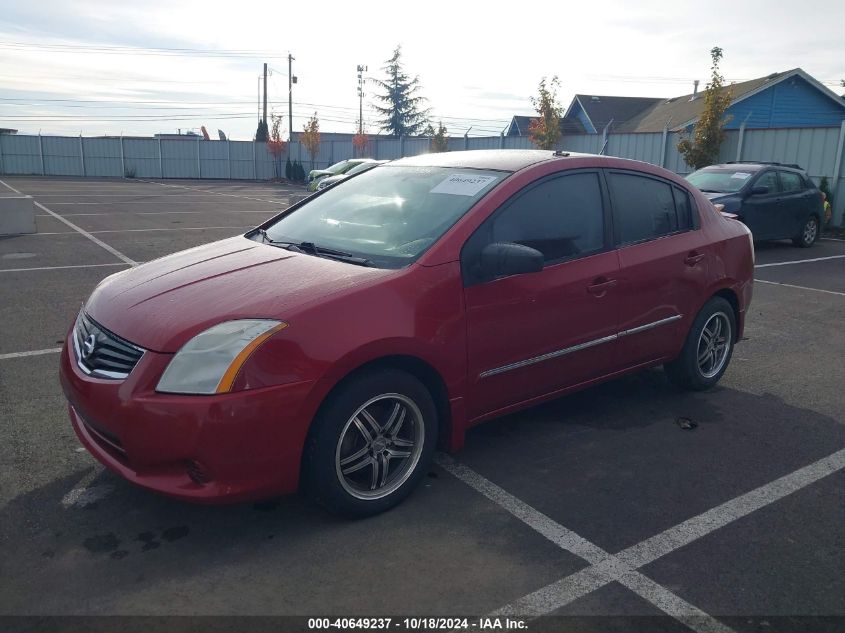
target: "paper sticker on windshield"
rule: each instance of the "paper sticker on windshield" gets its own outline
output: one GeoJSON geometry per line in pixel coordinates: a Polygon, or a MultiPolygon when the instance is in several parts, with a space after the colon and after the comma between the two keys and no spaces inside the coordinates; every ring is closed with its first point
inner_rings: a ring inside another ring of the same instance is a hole
{"type": "Polygon", "coordinates": [[[742,172],[736,172],[730,177],[733,178],[740,179],[744,180],[750,177],[752,173],[742,172]]]}
{"type": "Polygon", "coordinates": [[[492,182],[498,179],[496,176],[478,175],[470,173],[453,173],[431,190],[431,193],[436,193],[469,196],[474,196],[492,182]]]}

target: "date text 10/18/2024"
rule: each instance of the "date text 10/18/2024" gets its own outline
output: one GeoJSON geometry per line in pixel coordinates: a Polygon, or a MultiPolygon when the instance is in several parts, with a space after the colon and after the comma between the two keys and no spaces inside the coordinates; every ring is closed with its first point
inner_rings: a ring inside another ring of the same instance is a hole
{"type": "Polygon", "coordinates": [[[434,631],[475,630],[482,631],[505,630],[527,630],[528,626],[526,620],[517,618],[497,617],[485,617],[474,618],[423,617],[397,618],[382,617],[364,618],[357,617],[349,618],[308,618],[308,630],[425,630],[434,631]]]}

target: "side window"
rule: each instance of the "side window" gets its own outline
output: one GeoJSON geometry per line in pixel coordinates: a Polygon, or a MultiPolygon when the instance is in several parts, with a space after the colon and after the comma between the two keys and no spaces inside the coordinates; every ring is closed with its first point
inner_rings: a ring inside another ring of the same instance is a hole
{"type": "Polygon", "coordinates": [[[800,175],[792,172],[781,171],[779,172],[780,178],[784,192],[791,192],[803,190],[803,184],[800,175]]]}
{"type": "Polygon", "coordinates": [[[602,200],[598,173],[583,173],[557,177],[539,184],[527,190],[491,220],[491,242],[513,242],[534,248],[542,252],[546,262],[554,261],[581,255],[602,249],[604,244],[604,228],[602,200]]]}
{"type": "Polygon", "coordinates": [[[689,194],[685,191],[677,187],[673,187],[673,191],[674,195],[678,221],[678,230],[684,231],[698,228],[689,194]]]}
{"type": "Polygon", "coordinates": [[[779,192],[780,188],[777,176],[775,171],[768,171],[759,176],[753,186],[763,186],[768,187],[768,193],[770,194],[779,192]]]}
{"type": "Polygon", "coordinates": [[[605,223],[602,190],[598,172],[582,172],[552,177],[528,186],[508,201],[488,218],[465,243],[461,253],[462,275],[466,286],[483,281],[478,267],[481,252],[486,245],[498,242],[513,242],[539,250],[547,263],[578,257],[601,251],[605,245],[605,223]]]}
{"type": "Polygon", "coordinates": [[[649,177],[615,172],[610,172],[608,179],[614,202],[614,222],[620,244],[629,244],[656,238],[673,233],[679,230],[672,187],[667,183],[649,177]]]}

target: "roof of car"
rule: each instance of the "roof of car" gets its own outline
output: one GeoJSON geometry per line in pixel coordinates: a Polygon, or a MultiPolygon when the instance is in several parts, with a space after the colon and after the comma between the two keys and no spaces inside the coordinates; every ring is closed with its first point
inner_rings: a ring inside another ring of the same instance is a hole
{"type": "Polygon", "coordinates": [[[752,171],[757,171],[769,167],[774,167],[804,172],[802,167],[796,164],[790,164],[775,162],[732,161],[730,162],[717,164],[708,166],[707,168],[733,169],[736,170],[740,169],[752,171]]]}
{"type": "Polygon", "coordinates": [[[506,171],[516,171],[537,163],[565,156],[586,156],[586,154],[564,153],[559,155],[550,150],[518,150],[500,149],[498,150],[475,150],[425,154],[393,161],[389,165],[414,166],[429,166],[463,168],[488,169],[506,171]]]}

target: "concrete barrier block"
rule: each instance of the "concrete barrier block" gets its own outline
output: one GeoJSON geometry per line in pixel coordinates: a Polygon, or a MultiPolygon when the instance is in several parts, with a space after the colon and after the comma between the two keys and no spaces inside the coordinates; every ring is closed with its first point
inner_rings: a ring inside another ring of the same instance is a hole
{"type": "Polygon", "coordinates": [[[0,194],[0,235],[15,235],[36,233],[35,214],[34,202],[31,196],[14,194],[10,195],[0,194]]]}

